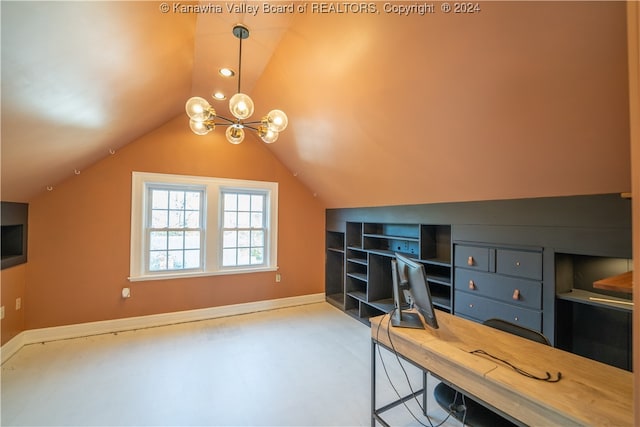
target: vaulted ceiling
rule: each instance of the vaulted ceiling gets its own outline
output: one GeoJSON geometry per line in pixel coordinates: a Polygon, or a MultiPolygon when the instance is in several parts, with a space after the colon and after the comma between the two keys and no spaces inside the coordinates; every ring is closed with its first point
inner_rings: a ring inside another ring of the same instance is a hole
{"type": "MultiPolygon", "coordinates": [[[[221,66],[237,67],[237,42],[230,30],[239,21],[251,28],[251,37],[243,43],[242,88],[254,98],[257,115],[277,107],[287,112],[291,125],[269,149],[329,207],[419,203],[423,202],[616,192],[630,190],[628,93],[624,2],[481,2],[475,13],[443,13],[439,2],[424,14],[400,14],[397,5],[419,5],[414,2],[328,3],[306,2],[269,2],[276,6],[292,5],[296,10],[266,11],[263,2],[53,2],[2,2],[2,200],[27,201],[184,112],[184,101],[193,95],[208,97],[217,88],[233,94],[237,82],[216,75],[221,66]]],[[[214,105],[219,112],[227,108],[224,103],[214,105]]]]}

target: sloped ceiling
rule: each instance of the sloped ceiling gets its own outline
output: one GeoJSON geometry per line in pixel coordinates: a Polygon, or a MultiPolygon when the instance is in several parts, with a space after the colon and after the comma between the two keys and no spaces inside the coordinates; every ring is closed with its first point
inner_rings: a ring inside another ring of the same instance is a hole
{"type": "MultiPolygon", "coordinates": [[[[251,37],[243,44],[242,89],[253,97],[258,115],[278,107],[289,114],[290,126],[269,149],[328,207],[364,206],[629,191],[630,185],[628,94],[624,2],[482,2],[480,11],[473,14],[442,13],[437,2],[432,13],[399,15],[382,2],[373,2],[373,14],[333,8],[325,13],[314,12],[310,1],[305,13],[265,13],[262,2],[201,2],[202,7],[220,6],[222,11],[194,12],[194,3],[166,2],[170,9],[164,14],[161,2],[2,2],[2,200],[26,201],[183,112],[185,100],[191,95],[208,96],[216,88],[233,94],[237,82],[217,76],[219,66],[237,66],[237,40],[230,34],[233,23],[244,22],[251,30],[251,37]],[[246,5],[258,8],[255,16],[246,5]]],[[[224,103],[213,105],[222,112],[224,103]]]]}

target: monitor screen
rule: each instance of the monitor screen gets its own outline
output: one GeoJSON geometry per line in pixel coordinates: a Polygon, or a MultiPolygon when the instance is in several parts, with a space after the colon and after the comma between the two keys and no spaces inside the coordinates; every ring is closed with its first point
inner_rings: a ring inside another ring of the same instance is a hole
{"type": "Polygon", "coordinates": [[[408,286],[408,292],[414,307],[423,318],[425,323],[436,330],[438,325],[431,298],[430,290],[427,281],[425,270],[423,265],[408,258],[400,254],[396,253],[394,280],[394,297],[396,300],[396,309],[399,317],[403,316],[401,304],[400,290],[403,285],[408,286]]]}

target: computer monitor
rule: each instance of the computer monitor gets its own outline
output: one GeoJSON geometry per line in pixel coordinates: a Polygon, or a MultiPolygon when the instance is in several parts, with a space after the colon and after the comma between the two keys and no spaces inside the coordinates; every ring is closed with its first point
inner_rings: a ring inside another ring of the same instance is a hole
{"type": "Polygon", "coordinates": [[[394,302],[396,309],[392,318],[392,325],[400,327],[418,328],[423,329],[424,327],[420,319],[419,314],[423,319],[426,324],[435,329],[439,328],[433,306],[429,287],[427,282],[425,270],[422,264],[415,262],[401,254],[395,253],[396,259],[392,261],[393,284],[394,296],[394,302]],[[415,308],[418,313],[405,312],[403,309],[407,302],[415,308]]]}

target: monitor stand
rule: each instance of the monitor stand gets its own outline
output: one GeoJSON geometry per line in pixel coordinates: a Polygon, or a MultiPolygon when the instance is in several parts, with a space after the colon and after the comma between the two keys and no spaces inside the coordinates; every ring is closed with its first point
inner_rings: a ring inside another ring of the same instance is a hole
{"type": "Polygon", "coordinates": [[[402,290],[405,296],[405,300],[410,304],[406,305],[402,304],[400,296],[400,282],[406,283],[406,277],[404,280],[400,277],[397,266],[397,262],[394,258],[392,261],[393,292],[395,309],[391,319],[392,326],[397,327],[420,329],[424,329],[424,326],[418,314],[403,311],[402,307],[412,307],[412,300],[411,293],[405,289],[402,290]]]}
{"type": "Polygon", "coordinates": [[[396,309],[391,320],[391,324],[395,327],[411,328],[418,329],[424,329],[424,326],[418,314],[416,313],[412,313],[404,312],[400,309],[396,309]]]}

